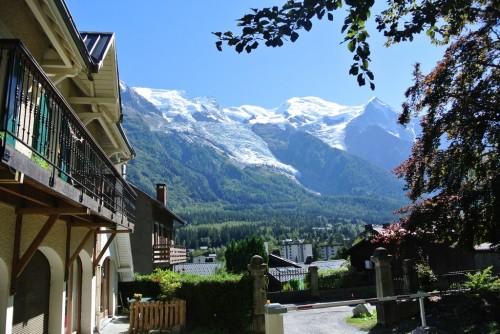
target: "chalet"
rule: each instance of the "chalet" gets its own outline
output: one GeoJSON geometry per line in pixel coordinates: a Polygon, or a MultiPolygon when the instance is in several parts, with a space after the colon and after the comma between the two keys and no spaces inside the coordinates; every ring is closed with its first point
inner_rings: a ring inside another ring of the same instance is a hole
{"type": "Polygon", "coordinates": [[[129,233],[134,230],[136,193],[122,176],[121,171],[134,154],[121,127],[122,116],[117,65],[115,37],[112,33],[78,32],[64,0],[1,0],[0,5],[0,218],[0,333],[94,333],[117,311],[117,281],[134,279],[129,233]]]}
{"type": "Polygon", "coordinates": [[[137,222],[134,233],[131,236],[132,251],[135,271],[142,274],[150,273],[156,268],[172,268],[173,265],[187,262],[187,253],[186,248],[175,244],[175,227],[187,224],[167,207],[167,201],[168,193],[166,184],[156,184],[156,199],[146,193],[135,187],[134,188],[137,195],[136,206],[136,216],[137,222]]]}

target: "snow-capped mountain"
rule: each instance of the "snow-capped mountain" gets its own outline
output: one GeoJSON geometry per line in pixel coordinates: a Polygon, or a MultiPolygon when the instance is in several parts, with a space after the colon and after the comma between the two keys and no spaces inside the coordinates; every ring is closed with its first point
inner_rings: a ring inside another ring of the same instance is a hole
{"type": "Polygon", "coordinates": [[[386,169],[392,169],[404,160],[409,154],[411,146],[418,133],[418,128],[412,123],[406,128],[397,123],[398,112],[377,98],[373,98],[364,105],[349,106],[327,101],[317,97],[293,97],[278,107],[270,109],[251,105],[232,107],[221,107],[214,98],[188,98],[184,92],[178,91],[135,87],[130,89],[153,105],[159,112],[158,116],[149,122],[151,129],[183,133],[193,140],[200,140],[220,150],[239,163],[249,165],[261,165],[275,168],[292,176],[296,175],[297,171],[294,167],[286,164],[275,157],[264,140],[252,130],[255,125],[275,125],[283,129],[287,126],[312,135],[331,147],[342,150],[360,157],[386,169]]]}
{"type": "Polygon", "coordinates": [[[154,182],[168,182],[170,191],[169,201],[173,207],[193,214],[197,212],[204,217],[216,208],[229,214],[230,219],[265,219],[269,216],[300,215],[339,217],[346,219],[391,219],[394,210],[404,204],[402,185],[389,171],[361,158],[375,153],[376,158],[392,153],[389,147],[371,147],[363,152],[365,142],[372,146],[386,145],[388,138],[401,146],[413,134],[390,123],[391,116],[394,120],[397,114],[376,99],[362,106],[344,106],[314,97],[294,98],[275,108],[265,108],[257,106],[221,107],[213,98],[187,98],[184,92],[143,88],[131,88],[121,83],[125,131],[138,156],[129,164],[128,173],[129,180],[146,191],[154,193],[154,182]],[[369,115],[380,106],[387,117],[379,119],[369,115]],[[357,150],[361,153],[355,156],[352,152],[357,150]]]}

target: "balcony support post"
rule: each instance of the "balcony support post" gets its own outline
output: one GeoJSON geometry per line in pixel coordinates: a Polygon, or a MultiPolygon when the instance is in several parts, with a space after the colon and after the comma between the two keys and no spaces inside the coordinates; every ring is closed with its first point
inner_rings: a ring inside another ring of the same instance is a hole
{"type": "Polygon", "coordinates": [[[106,251],[109,247],[111,243],[114,239],[116,235],[116,233],[111,233],[106,243],[102,249],[101,250],[98,256],[94,260],[93,265],[94,269],[96,268],[99,263],[99,262],[104,255],[106,251]]]}
{"type": "Polygon", "coordinates": [[[82,249],[84,248],[85,244],[89,239],[92,235],[94,231],[91,229],[89,229],[89,230],[79,244],[73,253],[69,258],[68,256],[68,260],[66,264],[66,271],[68,271],[72,264],[76,259],[82,249]]]}

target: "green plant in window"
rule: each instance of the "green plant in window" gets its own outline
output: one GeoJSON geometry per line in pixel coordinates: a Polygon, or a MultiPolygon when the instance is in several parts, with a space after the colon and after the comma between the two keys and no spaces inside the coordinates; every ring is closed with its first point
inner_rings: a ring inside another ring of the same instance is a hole
{"type": "Polygon", "coordinates": [[[50,169],[50,165],[47,161],[37,154],[35,153],[33,153],[31,157],[31,160],[37,164],[39,166],[44,169],[48,170],[50,169]]]}

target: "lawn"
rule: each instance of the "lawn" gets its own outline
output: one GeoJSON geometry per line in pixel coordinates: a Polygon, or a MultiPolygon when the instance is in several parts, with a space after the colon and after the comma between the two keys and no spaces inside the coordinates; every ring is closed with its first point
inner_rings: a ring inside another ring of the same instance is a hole
{"type": "Polygon", "coordinates": [[[362,330],[368,331],[372,329],[377,323],[377,315],[375,310],[370,316],[358,317],[348,317],[346,320],[347,323],[358,328],[362,330]]]}

